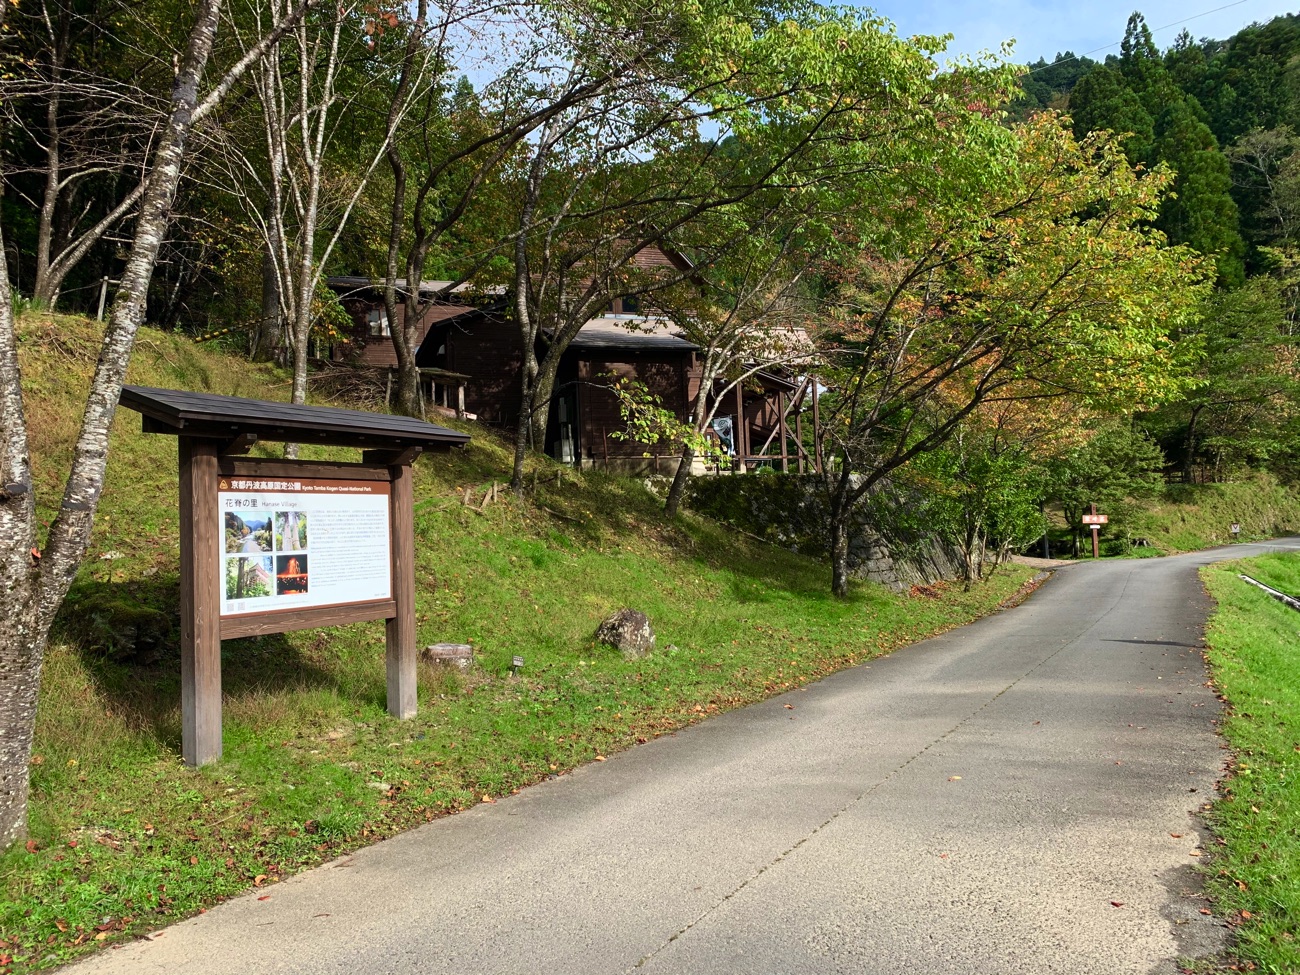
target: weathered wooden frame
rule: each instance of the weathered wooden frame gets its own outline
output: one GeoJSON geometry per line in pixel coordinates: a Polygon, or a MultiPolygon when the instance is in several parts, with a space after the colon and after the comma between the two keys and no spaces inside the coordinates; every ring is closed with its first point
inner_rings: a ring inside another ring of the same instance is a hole
{"type": "Polygon", "coordinates": [[[382,619],[386,622],[386,679],[388,712],[401,720],[413,717],[417,712],[413,463],[423,450],[445,451],[468,443],[469,436],[411,418],[376,415],[353,410],[283,404],[198,393],[125,386],[121,404],[142,413],[143,431],[178,436],[180,539],[180,594],[183,758],[190,767],[218,760],[222,752],[221,644],[223,640],[382,619]],[[385,481],[389,484],[391,598],[296,610],[290,609],[221,617],[221,541],[219,529],[219,481],[222,475],[385,481]],[[260,439],[363,448],[361,464],[259,459],[242,456],[260,439]]]}
{"type": "MultiPolygon", "coordinates": [[[[390,715],[402,719],[413,717],[417,710],[413,492],[411,463],[419,450],[390,455],[391,463],[348,464],[246,459],[222,456],[222,442],[203,438],[179,437],[181,556],[180,588],[182,705],[182,746],[185,763],[195,767],[219,759],[222,749],[221,643],[225,640],[382,619],[386,621],[387,704],[390,715]],[[389,518],[392,598],[301,610],[276,610],[224,618],[220,617],[221,593],[218,482],[222,475],[378,480],[390,482],[389,518]]],[[[366,459],[380,460],[378,453],[366,459]]]]}

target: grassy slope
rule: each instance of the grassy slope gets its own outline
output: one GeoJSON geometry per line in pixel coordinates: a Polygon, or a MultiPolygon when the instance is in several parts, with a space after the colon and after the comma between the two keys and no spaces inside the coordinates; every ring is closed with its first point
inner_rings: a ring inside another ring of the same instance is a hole
{"type": "MultiPolygon", "coordinates": [[[[478,513],[460,503],[467,486],[479,500],[510,459],[497,441],[479,431],[467,451],[421,460],[417,468],[418,623],[422,642],[474,642],[480,666],[468,674],[422,671],[419,718],[396,723],[384,711],[383,625],[374,623],[224,644],[224,759],[199,771],[180,763],[179,662],[174,643],[177,550],[175,440],[139,434],[139,417],[123,410],[115,424],[109,471],[95,541],[46,661],[32,778],[32,852],[18,848],[0,859],[0,972],[46,966],[116,938],[147,930],[419,822],[494,798],[608,753],[782,690],[978,616],[1018,588],[1025,574],[1006,573],[971,595],[953,589],[909,598],[864,584],[845,603],[828,598],[826,571],[806,559],[730,536],[715,523],[689,517],[671,524],[639,482],[596,475],[544,485],[530,502],[508,496],[478,513]],[[93,617],[132,615],[172,629],[165,653],[151,664],[114,662],[93,617]],[[661,651],[637,663],[591,643],[600,618],[624,604],[643,609],[656,623],[661,651]],[[518,678],[506,673],[514,653],[527,659],[518,678]]],[[[24,376],[43,503],[56,499],[96,345],[90,323],[44,317],[22,322],[24,376]]],[[[129,378],[137,383],[275,398],[288,395],[283,376],[163,333],[145,332],[129,378]]],[[[543,481],[556,470],[539,459],[543,481]]]]}
{"type": "Polygon", "coordinates": [[[1128,532],[1132,537],[1147,537],[1157,549],[1167,552],[1193,551],[1233,542],[1230,527],[1235,522],[1241,525],[1241,540],[1271,538],[1300,531],[1300,495],[1265,474],[1258,474],[1240,482],[1221,484],[1189,485],[1169,485],[1164,490],[1162,498],[1134,515],[1128,532]]]}
{"type": "Polygon", "coordinates": [[[1236,577],[1242,571],[1282,591],[1300,594],[1300,555],[1278,554],[1204,569],[1205,580],[1219,607],[1208,631],[1209,655],[1218,687],[1229,708],[1221,728],[1235,750],[1234,763],[1213,813],[1213,824],[1223,843],[1212,865],[1210,888],[1218,912],[1236,926],[1238,955],[1261,970],[1276,975],[1300,971],[1300,781],[1300,653],[1296,652],[1300,616],[1236,577]]]}

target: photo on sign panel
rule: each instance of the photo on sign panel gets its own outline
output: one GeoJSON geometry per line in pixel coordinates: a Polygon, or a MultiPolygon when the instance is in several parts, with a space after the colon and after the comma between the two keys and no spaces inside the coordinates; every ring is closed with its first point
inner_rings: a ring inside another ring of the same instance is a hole
{"type": "Polygon", "coordinates": [[[276,557],[276,595],[302,594],[308,592],[308,557],[305,553],[297,555],[285,555],[276,557]]]}
{"type": "Polygon", "coordinates": [[[224,549],[227,554],[242,553],[252,554],[272,551],[272,538],[271,515],[270,511],[250,510],[239,513],[227,510],[224,514],[224,532],[225,544],[224,549]]]}
{"type": "Polygon", "coordinates": [[[274,595],[273,557],[269,556],[236,556],[226,558],[225,573],[225,599],[230,600],[262,597],[274,595]]]}
{"type": "Polygon", "coordinates": [[[308,546],[308,517],[306,512],[295,511],[279,511],[275,513],[275,546],[277,552],[304,551],[308,546]]]}

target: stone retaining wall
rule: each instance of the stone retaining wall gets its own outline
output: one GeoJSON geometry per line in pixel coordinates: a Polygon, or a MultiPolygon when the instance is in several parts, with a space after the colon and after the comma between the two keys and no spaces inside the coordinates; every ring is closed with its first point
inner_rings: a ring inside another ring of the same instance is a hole
{"type": "MultiPolygon", "coordinates": [[[[829,508],[822,480],[814,475],[759,473],[692,479],[687,504],[694,510],[794,551],[825,560],[829,555],[828,535],[829,508]]],[[[914,526],[923,523],[923,498],[902,496],[887,482],[860,503],[850,541],[850,569],[853,574],[897,589],[961,577],[961,557],[957,549],[941,538],[917,530],[914,526]]]]}

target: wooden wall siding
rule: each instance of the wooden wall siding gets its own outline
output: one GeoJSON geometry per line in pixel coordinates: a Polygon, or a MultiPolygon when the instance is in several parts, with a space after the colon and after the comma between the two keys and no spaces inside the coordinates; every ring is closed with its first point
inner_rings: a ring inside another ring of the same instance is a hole
{"type": "Polygon", "coordinates": [[[609,389],[609,373],[642,381],[652,393],[660,397],[664,407],[673,411],[680,418],[687,417],[690,404],[685,396],[691,359],[690,353],[670,355],[627,355],[627,361],[584,360],[578,364],[580,428],[582,454],[586,458],[601,462],[606,455],[619,458],[640,457],[646,452],[673,453],[667,445],[654,446],[614,438],[610,435],[626,429],[616,397],[609,389]]]}
{"type": "MultiPolygon", "coordinates": [[[[396,368],[397,361],[391,338],[387,336],[373,337],[367,336],[358,354],[359,363],[366,366],[380,368],[396,368]]],[[[472,309],[468,306],[457,304],[442,304],[432,306],[424,311],[418,330],[417,347],[423,340],[434,323],[454,317],[472,309]]],[[[360,297],[351,297],[341,302],[359,328],[368,328],[367,313],[373,309],[383,307],[382,301],[360,297]]],[[[399,304],[397,315],[399,324],[405,320],[405,308],[399,304]]]]}
{"type": "Polygon", "coordinates": [[[520,390],[522,357],[519,347],[519,331],[513,324],[496,315],[487,315],[463,330],[451,325],[446,332],[447,354],[445,368],[471,377],[466,386],[466,410],[491,423],[511,423],[517,420],[521,406],[520,390]]]}
{"type": "MultiPolygon", "coordinates": [[[[772,431],[777,428],[779,420],[777,405],[777,394],[773,392],[761,397],[747,397],[746,407],[747,417],[749,421],[751,452],[757,454],[762,448],[772,431]]],[[[769,448],[769,453],[780,454],[779,433],[769,448]]]]}

